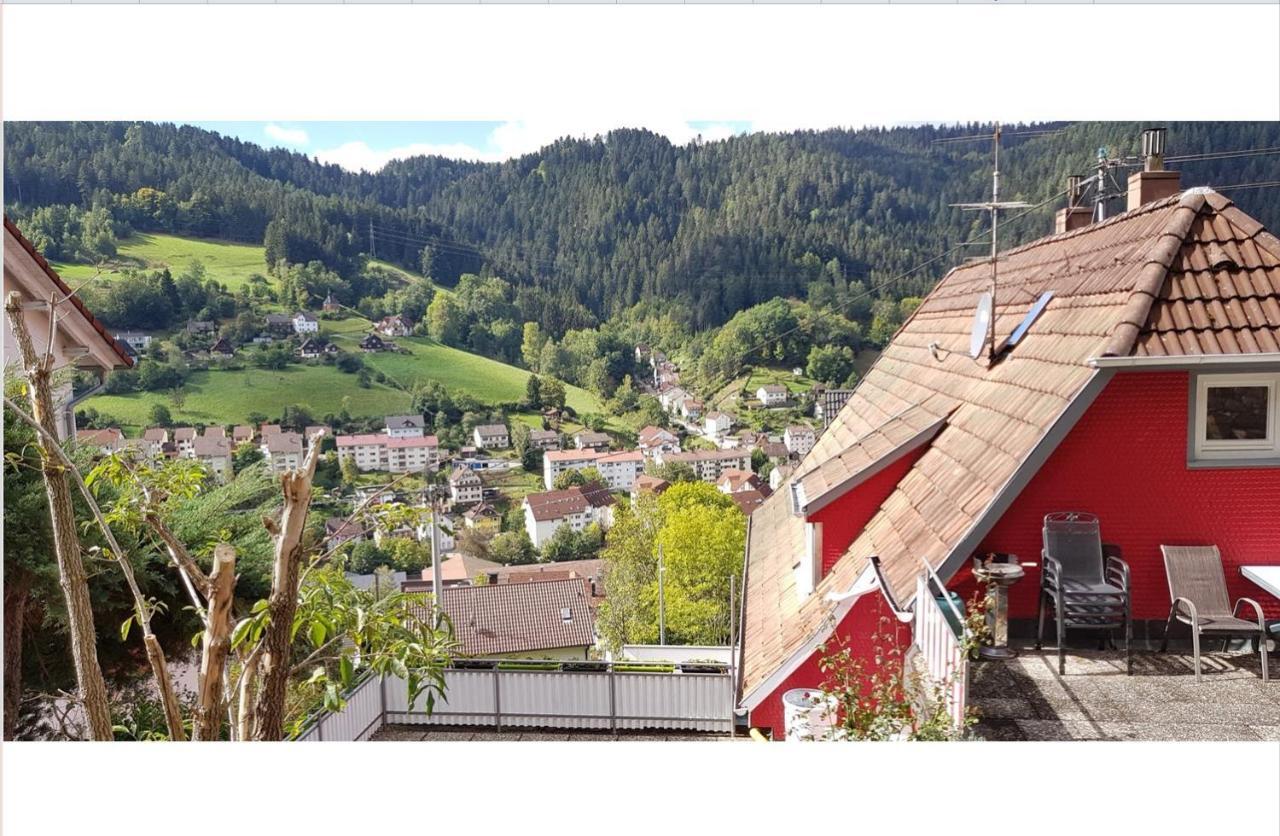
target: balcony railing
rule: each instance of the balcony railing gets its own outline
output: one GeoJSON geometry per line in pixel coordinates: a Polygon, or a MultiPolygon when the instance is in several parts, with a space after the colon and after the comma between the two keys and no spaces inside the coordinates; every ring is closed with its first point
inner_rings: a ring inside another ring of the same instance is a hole
{"type": "Polygon", "coordinates": [[[457,660],[445,671],[446,693],[428,714],[421,698],[413,709],[408,706],[406,684],[397,677],[367,679],[352,690],[342,711],[317,714],[297,738],[306,741],[366,741],[386,724],[488,727],[498,731],[513,728],[598,730],[608,732],[648,730],[730,733],[734,727],[734,678],[728,665],[704,663],[673,665],[626,662],[550,662],[530,660],[457,660]]]}

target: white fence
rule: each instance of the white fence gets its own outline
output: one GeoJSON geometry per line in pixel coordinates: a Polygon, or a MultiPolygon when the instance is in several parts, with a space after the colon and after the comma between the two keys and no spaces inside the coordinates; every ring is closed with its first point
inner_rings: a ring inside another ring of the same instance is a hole
{"type": "Polygon", "coordinates": [[[510,728],[576,729],[608,731],[637,730],[675,730],[729,733],[733,728],[734,685],[731,670],[725,666],[697,666],[696,670],[643,670],[641,665],[621,663],[574,663],[558,670],[520,670],[517,665],[488,664],[485,668],[458,667],[445,670],[446,694],[428,715],[423,698],[410,710],[405,683],[397,677],[367,680],[352,692],[343,711],[319,715],[298,740],[367,740],[384,724],[482,726],[500,730],[510,728]]]}
{"type": "MultiPolygon", "coordinates": [[[[968,661],[956,632],[943,609],[945,602],[940,605],[929,585],[927,576],[922,574],[917,582],[913,632],[913,642],[920,652],[928,673],[935,686],[941,687],[953,724],[958,728],[963,727],[966,711],[968,675],[968,661]]],[[[964,616],[961,608],[958,615],[964,616]]]]}
{"type": "Polygon", "coordinates": [[[727,665],[732,662],[733,648],[726,645],[713,645],[715,646],[631,644],[622,646],[618,658],[623,660],[676,663],[714,662],[727,665]]]}

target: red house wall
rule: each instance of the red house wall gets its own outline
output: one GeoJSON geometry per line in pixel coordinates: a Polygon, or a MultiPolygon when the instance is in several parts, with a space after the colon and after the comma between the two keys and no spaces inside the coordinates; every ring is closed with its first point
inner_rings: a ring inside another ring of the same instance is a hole
{"type": "MultiPolygon", "coordinates": [[[[980,551],[1013,552],[1024,562],[1040,562],[1042,520],[1046,513],[1070,509],[1098,514],[1104,542],[1119,544],[1130,567],[1135,619],[1164,620],[1171,602],[1159,545],[1217,545],[1221,551],[1231,598],[1249,596],[1261,603],[1269,618],[1280,618],[1280,602],[1241,576],[1238,569],[1241,564],[1280,563],[1280,468],[1187,468],[1188,376],[1187,372],[1121,372],[1116,375],[988,535],[980,551]]],[[[1039,571],[1033,568],[1010,592],[1011,617],[1035,618],[1039,571]]],[[[967,596],[973,584],[967,570],[954,586],[967,596]]]]}
{"type": "Polygon", "coordinates": [[[926,445],[904,456],[807,519],[822,524],[822,576],[827,574],[874,515],[914,463],[928,449],[926,445]]]}
{"type": "MultiPolygon", "coordinates": [[[[876,633],[887,632],[891,638],[885,643],[906,649],[911,639],[910,627],[895,620],[879,591],[872,591],[858,599],[837,627],[831,640],[833,646],[839,638],[847,639],[857,655],[864,659],[870,659],[873,655],[876,633]]],[[[783,693],[794,688],[815,688],[823,684],[824,676],[818,667],[820,652],[815,652],[750,713],[750,726],[773,731],[773,740],[782,740],[785,734],[784,713],[781,698],[783,693]]]]}

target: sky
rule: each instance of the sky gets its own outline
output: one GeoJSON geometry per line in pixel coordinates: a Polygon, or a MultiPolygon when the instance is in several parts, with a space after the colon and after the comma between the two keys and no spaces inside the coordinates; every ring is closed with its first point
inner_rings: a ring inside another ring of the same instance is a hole
{"type": "MultiPolygon", "coordinates": [[[[561,137],[594,136],[620,126],[584,120],[580,123],[522,121],[452,122],[196,122],[188,123],[267,147],[283,147],[353,171],[378,171],[390,160],[422,155],[438,155],[462,160],[501,161],[537,150],[561,137]]],[[[672,142],[682,145],[701,135],[707,142],[750,131],[752,124],[744,121],[671,121],[665,123],[640,125],[668,137],[672,142]]]]}

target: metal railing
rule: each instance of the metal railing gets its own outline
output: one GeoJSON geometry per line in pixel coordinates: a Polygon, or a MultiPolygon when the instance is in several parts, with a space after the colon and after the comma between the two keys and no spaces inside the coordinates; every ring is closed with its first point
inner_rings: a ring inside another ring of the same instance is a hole
{"type": "MultiPolygon", "coordinates": [[[[937,600],[928,575],[923,573],[918,577],[914,606],[913,643],[919,651],[929,677],[935,687],[941,688],[948,712],[956,729],[964,727],[967,705],[968,659],[956,630],[937,600]]],[[[948,601],[949,608],[959,619],[959,611],[948,601]]],[[[944,587],[939,594],[950,596],[944,587]]],[[[960,620],[959,628],[962,632],[965,624],[960,620]]]]}
{"type": "Polygon", "coordinates": [[[515,728],[573,729],[611,732],[644,730],[730,733],[733,729],[734,685],[731,666],[707,663],[668,665],[627,662],[545,662],[529,660],[457,660],[444,672],[446,695],[436,700],[433,711],[427,712],[422,698],[410,708],[405,683],[397,677],[371,678],[354,687],[341,711],[318,714],[296,739],[307,741],[356,741],[369,739],[385,724],[488,727],[498,731],[515,728]]]}

